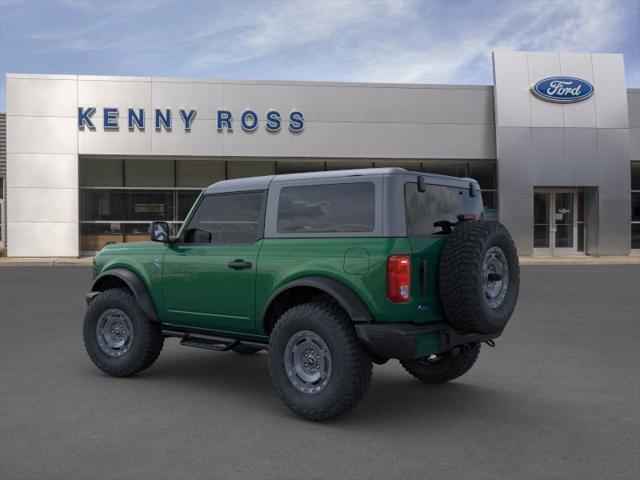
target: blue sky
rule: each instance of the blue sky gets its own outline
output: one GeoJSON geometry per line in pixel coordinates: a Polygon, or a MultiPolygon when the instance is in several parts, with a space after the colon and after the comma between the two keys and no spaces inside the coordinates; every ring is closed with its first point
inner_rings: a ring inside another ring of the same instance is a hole
{"type": "Polygon", "coordinates": [[[628,86],[640,87],[640,0],[518,0],[514,1],[316,0],[267,1],[129,0],[0,0],[0,71],[2,75],[0,111],[4,110],[4,73],[11,72],[200,77],[213,78],[484,84],[492,84],[490,51],[495,50],[624,52],[628,86]]]}

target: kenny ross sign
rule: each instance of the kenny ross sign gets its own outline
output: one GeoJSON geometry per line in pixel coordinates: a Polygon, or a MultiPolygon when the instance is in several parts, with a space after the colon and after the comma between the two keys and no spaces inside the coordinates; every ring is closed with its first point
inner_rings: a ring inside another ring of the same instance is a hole
{"type": "MultiPolygon", "coordinates": [[[[126,113],[120,112],[118,108],[106,107],[102,109],[102,120],[103,128],[107,130],[118,130],[120,114],[126,115],[128,128],[131,132],[136,129],[145,130],[145,109],[128,108],[126,113]]],[[[233,131],[235,121],[239,122],[242,129],[247,132],[252,132],[260,128],[260,118],[254,110],[246,110],[240,115],[239,119],[235,119],[231,111],[225,110],[216,110],[217,128],[218,132],[233,131]]],[[[154,127],[156,131],[164,130],[168,132],[172,131],[176,119],[173,119],[171,109],[154,109],[153,120],[154,127]]],[[[77,125],[80,130],[87,128],[92,130],[96,128],[93,119],[96,112],[96,107],[78,107],[77,125]]],[[[281,130],[285,121],[277,110],[269,110],[265,116],[264,127],[269,132],[276,133],[281,130]]],[[[298,133],[304,130],[304,118],[302,112],[298,111],[290,112],[286,121],[289,132],[298,133]]],[[[197,111],[193,109],[189,110],[179,109],[179,124],[188,132],[196,118],[197,111]]]]}
{"type": "Polygon", "coordinates": [[[561,103],[572,103],[582,101],[592,96],[594,92],[594,88],[592,84],[584,80],[573,77],[560,77],[551,77],[543,79],[531,86],[531,92],[537,97],[548,102],[561,103]]]}

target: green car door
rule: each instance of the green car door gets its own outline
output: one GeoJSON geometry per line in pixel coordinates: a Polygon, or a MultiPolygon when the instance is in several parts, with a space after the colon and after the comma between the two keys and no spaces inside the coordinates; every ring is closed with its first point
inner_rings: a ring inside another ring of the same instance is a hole
{"type": "Polygon", "coordinates": [[[180,238],[167,249],[163,262],[163,285],[165,322],[170,325],[226,332],[253,333],[255,329],[255,289],[257,260],[262,243],[266,191],[252,191],[204,196],[196,208],[180,238]]]}

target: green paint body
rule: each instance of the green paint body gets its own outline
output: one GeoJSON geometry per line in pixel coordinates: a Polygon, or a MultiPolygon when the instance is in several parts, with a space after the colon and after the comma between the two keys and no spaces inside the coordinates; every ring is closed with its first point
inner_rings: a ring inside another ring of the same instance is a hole
{"type": "MultiPolygon", "coordinates": [[[[436,235],[422,238],[395,237],[262,239],[251,245],[224,245],[168,244],[149,242],[109,245],[95,257],[96,275],[117,267],[127,268],[137,274],[148,288],[158,316],[166,328],[178,327],[264,341],[268,338],[262,323],[262,316],[273,293],[290,282],[310,276],[332,279],[350,288],[365,303],[376,323],[405,323],[423,324],[443,320],[437,287],[437,266],[444,241],[443,237],[436,235]],[[411,254],[411,297],[408,303],[393,303],[387,297],[387,258],[394,254],[411,254]],[[226,264],[237,259],[252,263],[252,268],[232,271],[226,264]],[[421,278],[422,263],[426,261],[426,279],[421,278]]],[[[424,356],[439,350],[439,338],[435,333],[417,337],[416,349],[424,356]]]]}

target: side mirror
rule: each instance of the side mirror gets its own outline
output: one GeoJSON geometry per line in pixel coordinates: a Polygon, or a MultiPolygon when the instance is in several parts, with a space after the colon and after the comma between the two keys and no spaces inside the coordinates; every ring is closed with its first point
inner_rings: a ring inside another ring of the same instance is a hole
{"type": "Polygon", "coordinates": [[[159,221],[155,221],[157,222],[152,222],[149,230],[150,234],[150,238],[152,241],[161,242],[165,243],[169,241],[169,226],[167,222],[159,221]]]}

